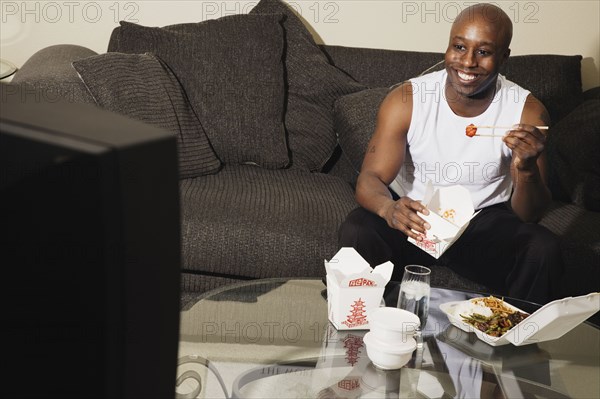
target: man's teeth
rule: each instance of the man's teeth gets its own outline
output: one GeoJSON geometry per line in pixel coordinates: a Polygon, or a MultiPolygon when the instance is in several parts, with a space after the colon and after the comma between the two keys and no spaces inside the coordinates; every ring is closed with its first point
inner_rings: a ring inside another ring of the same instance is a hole
{"type": "Polygon", "coordinates": [[[474,80],[477,76],[478,75],[467,74],[460,72],[458,72],[458,75],[461,79],[466,80],[474,80]]]}

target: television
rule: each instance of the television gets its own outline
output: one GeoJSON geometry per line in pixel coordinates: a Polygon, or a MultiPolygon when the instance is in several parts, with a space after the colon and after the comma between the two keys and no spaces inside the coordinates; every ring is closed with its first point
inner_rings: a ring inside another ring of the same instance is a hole
{"type": "Polygon", "coordinates": [[[179,327],[180,252],[179,202],[176,139],[171,133],[98,108],[93,105],[43,101],[40,97],[23,95],[13,87],[3,84],[0,117],[0,259],[2,278],[2,315],[5,339],[2,352],[4,397],[85,398],[175,398],[175,388],[179,327]]]}

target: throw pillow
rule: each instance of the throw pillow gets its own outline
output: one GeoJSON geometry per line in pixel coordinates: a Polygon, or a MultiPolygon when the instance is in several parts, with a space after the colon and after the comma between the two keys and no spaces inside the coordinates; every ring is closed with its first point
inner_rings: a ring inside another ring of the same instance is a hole
{"type": "Polygon", "coordinates": [[[231,15],[214,20],[168,26],[163,28],[142,26],[125,22],[113,31],[108,50],[112,52],[135,53],[151,52],[157,55],[172,69],[184,88],[218,156],[226,163],[253,163],[268,168],[279,168],[287,166],[289,158],[283,120],[285,97],[283,55],[283,29],[281,25],[282,15],[231,15]]]}
{"type": "Polygon", "coordinates": [[[286,18],[283,23],[286,43],[285,58],[286,74],[288,86],[285,122],[293,164],[314,171],[320,171],[332,154],[337,144],[333,128],[333,103],[340,96],[365,89],[365,87],[331,64],[326,56],[314,41],[311,34],[287,4],[280,0],[261,0],[250,12],[250,14],[267,14],[271,13],[284,14],[286,18]]]}
{"type": "Polygon", "coordinates": [[[389,92],[389,88],[374,88],[351,94],[346,95],[340,98],[335,102],[334,111],[335,131],[337,132],[339,143],[343,153],[347,158],[356,172],[359,174],[368,144],[376,127],[377,116],[380,104],[389,92]]]}
{"type": "Polygon", "coordinates": [[[556,181],[560,185],[558,195],[565,193],[572,202],[589,210],[600,211],[600,153],[598,149],[600,145],[600,99],[590,99],[581,104],[572,112],[560,121],[548,131],[548,159],[550,182],[556,181]]]}
{"type": "Polygon", "coordinates": [[[99,107],[101,107],[171,131],[177,135],[180,178],[191,178],[214,173],[220,169],[221,163],[214,153],[202,127],[191,107],[177,79],[166,65],[154,56],[149,54],[132,55],[119,53],[108,53],[89,57],[71,63],[99,107]]]}
{"type": "Polygon", "coordinates": [[[581,56],[577,55],[572,56],[540,54],[510,57],[503,65],[500,72],[510,80],[527,89],[546,106],[553,123],[559,121],[576,108],[583,100],[581,77],[581,56]]]}

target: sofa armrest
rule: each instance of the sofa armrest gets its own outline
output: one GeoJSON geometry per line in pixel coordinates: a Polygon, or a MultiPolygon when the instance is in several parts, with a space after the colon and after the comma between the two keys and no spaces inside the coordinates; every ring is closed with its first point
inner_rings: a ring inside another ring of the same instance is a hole
{"type": "Polygon", "coordinates": [[[560,238],[560,245],[566,273],[565,273],[561,282],[560,297],[583,295],[600,290],[600,231],[598,227],[600,223],[600,212],[591,211],[575,204],[553,201],[545,215],[540,221],[540,225],[546,227],[560,238]]]}
{"type": "Polygon", "coordinates": [[[12,80],[13,83],[28,82],[35,82],[43,80],[68,81],[78,80],[78,75],[71,65],[73,61],[98,54],[87,48],[81,46],[65,44],[51,46],[44,48],[33,54],[15,74],[12,80]]]}
{"type": "Polygon", "coordinates": [[[586,90],[583,94],[584,100],[586,101],[592,99],[600,99],[600,86],[586,90]]]}
{"type": "Polygon", "coordinates": [[[585,209],[600,212],[600,99],[590,99],[585,101],[548,131],[547,152],[549,183],[554,199],[575,204],[585,209]]]}
{"type": "Polygon", "coordinates": [[[43,96],[45,100],[54,100],[59,98],[73,102],[94,103],[93,99],[70,63],[77,60],[98,54],[85,47],[67,44],[60,44],[47,47],[40,50],[31,56],[19,70],[14,75],[11,83],[23,87],[24,91],[31,95],[43,96]]]}

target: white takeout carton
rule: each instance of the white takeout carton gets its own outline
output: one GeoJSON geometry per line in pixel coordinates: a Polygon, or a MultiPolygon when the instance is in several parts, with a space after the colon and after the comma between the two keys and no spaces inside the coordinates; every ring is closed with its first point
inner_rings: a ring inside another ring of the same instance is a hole
{"type": "Polygon", "coordinates": [[[330,261],[324,261],[327,277],[328,318],[337,330],[355,330],[368,329],[368,315],[370,311],[379,307],[383,298],[384,288],[391,278],[394,265],[388,261],[372,269],[354,248],[345,247],[340,249],[330,261]]]}
{"type": "Polygon", "coordinates": [[[410,238],[407,240],[437,259],[454,243],[458,240],[467,227],[470,221],[478,212],[474,214],[474,209],[472,199],[470,193],[465,187],[458,185],[436,188],[435,189],[431,181],[428,181],[425,194],[422,203],[429,209],[429,215],[418,213],[420,217],[429,223],[431,227],[421,241],[410,238]]]}

